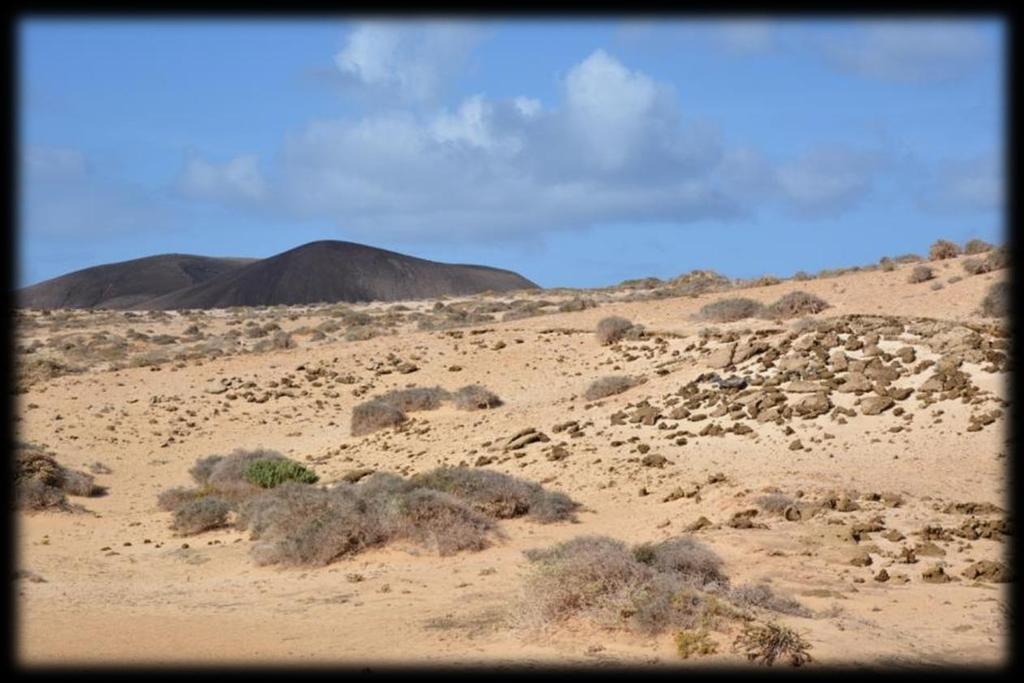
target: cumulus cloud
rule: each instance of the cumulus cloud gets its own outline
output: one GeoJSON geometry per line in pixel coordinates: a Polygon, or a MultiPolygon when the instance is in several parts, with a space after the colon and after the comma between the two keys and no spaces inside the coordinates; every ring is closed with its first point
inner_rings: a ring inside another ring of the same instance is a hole
{"type": "Polygon", "coordinates": [[[215,164],[193,154],[187,158],[178,182],[178,189],[184,196],[195,199],[222,201],[258,201],[266,195],[267,186],[259,166],[259,158],[254,155],[241,155],[222,164],[215,164]]]}
{"type": "Polygon", "coordinates": [[[377,94],[392,96],[411,102],[428,102],[436,99],[451,75],[461,67],[469,51],[479,37],[479,29],[467,25],[444,22],[411,23],[394,21],[360,22],[346,37],[344,46],[333,58],[339,72],[349,83],[358,84],[377,94]]]}
{"type": "Polygon", "coordinates": [[[21,161],[20,220],[22,225],[30,227],[33,233],[46,236],[70,237],[97,236],[152,228],[159,229],[169,225],[169,214],[152,193],[144,188],[104,178],[96,172],[85,153],[73,147],[34,146],[23,148],[21,161]]]}
{"type": "Polygon", "coordinates": [[[837,67],[859,75],[886,81],[902,83],[943,81],[961,76],[981,61],[989,47],[986,37],[978,26],[952,21],[882,21],[866,23],[820,43],[823,54],[837,67]]]}
{"type": "Polygon", "coordinates": [[[789,206],[798,214],[811,218],[833,216],[854,207],[862,201],[871,189],[874,176],[881,164],[881,159],[875,153],[838,146],[816,147],[783,165],[777,171],[777,181],[789,206]]]}
{"type": "Polygon", "coordinates": [[[985,153],[965,158],[943,160],[924,173],[915,194],[918,206],[929,211],[944,212],[998,211],[1004,206],[1004,175],[1000,160],[996,154],[985,153]]]}

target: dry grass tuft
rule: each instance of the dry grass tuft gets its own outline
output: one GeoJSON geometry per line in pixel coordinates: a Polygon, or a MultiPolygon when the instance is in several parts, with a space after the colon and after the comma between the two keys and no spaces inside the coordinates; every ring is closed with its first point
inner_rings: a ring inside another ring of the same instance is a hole
{"type": "Polygon", "coordinates": [[[796,667],[812,661],[812,657],[807,651],[811,645],[792,629],[773,623],[767,624],[747,624],[734,641],[734,650],[743,655],[750,661],[770,666],[780,659],[796,667]]]}
{"type": "Polygon", "coordinates": [[[941,260],[958,257],[961,253],[961,250],[959,246],[951,241],[940,239],[931,245],[929,252],[929,261],[941,260]]]}
{"type": "Polygon", "coordinates": [[[734,297],[717,301],[701,307],[699,314],[701,318],[717,322],[731,322],[761,315],[764,309],[763,304],[752,299],[740,297],[734,297]]]}
{"type": "Polygon", "coordinates": [[[633,324],[628,320],[624,318],[616,316],[610,316],[599,321],[595,333],[599,342],[603,345],[610,345],[622,340],[633,327],[633,324]]]}
{"type": "Polygon", "coordinates": [[[452,396],[456,408],[460,410],[477,410],[494,408],[502,405],[501,399],[494,393],[479,385],[467,385],[457,390],[452,396]]]}
{"type": "Polygon", "coordinates": [[[1010,286],[1008,282],[1004,281],[1000,281],[992,284],[981,303],[980,309],[983,316],[988,317],[1007,317],[1009,314],[1010,300],[1010,286]]]}
{"type": "Polygon", "coordinates": [[[639,385],[642,381],[637,378],[619,375],[602,377],[592,382],[584,393],[584,397],[589,401],[593,401],[610,396],[622,393],[635,386],[639,385]]]}
{"type": "Polygon", "coordinates": [[[783,296],[765,308],[763,313],[764,317],[777,318],[790,318],[819,313],[830,307],[828,303],[819,297],[803,291],[795,291],[783,296]]]}
{"type": "Polygon", "coordinates": [[[378,399],[373,399],[357,405],[353,408],[351,423],[351,436],[360,436],[383,429],[400,425],[408,419],[404,412],[393,405],[378,399]]]}
{"type": "Polygon", "coordinates": [[[913,268],[908,278],[909,283],[914,284],[924,282],[934,278],[934,273],[930,267],[923,265],[918,265],[913,268]]]}

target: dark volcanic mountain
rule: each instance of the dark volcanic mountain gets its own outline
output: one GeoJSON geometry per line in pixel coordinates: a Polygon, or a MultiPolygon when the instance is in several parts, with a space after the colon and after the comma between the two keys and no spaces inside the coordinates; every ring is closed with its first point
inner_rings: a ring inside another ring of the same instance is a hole
{"type": "Polygon", "coordinates": [[[323,302],[360,302],[431,298],[447,295],[467,295],[489,290],[496,291],[536,288],[535,284],[513,272],[484,266],[443,264],[349,242],[337,241],[320,241],[307,244],[275,256],[261,260],[203,283],[153,299],[145,307],[154,309],[219,308],[234,306],[290,305],[323,302]]]}
{"type": "Polygon", "coordinates": [[[161,310],[224,308],[234,306],[292,305],[325,302],[360,302],[431,298],[447,295],[467,295],[481,292],[537,288],[535,284],[513,272],[484,266],[439,263],[349,242],[320,240],[265,259],[206,259],[202,257],[160,256],[83,270],[29,287],[19,292],[19,304],[28,307],[93,307],[161,310]],[[174,259],[195,259],[219,264],[220,272],[203,277],[219,266],[209,263],[205,271],[193,265],[192,271],[200,275],[175,287],[167,273],[174,259]],[[78,293],[79,282],[90,287],[88,295],[78,293]],[[160,278],[159,286],[147,281],[147,277],[160,278]],[[133,264],[140,264],[139,273],[130,268],[133,264]],[[146,262],[162,264],[159,268],[146,262]]]}
{"type": "Polygon", "coordinates": [[[83,269],[21,289],[16,296],[18,305],[27,308],[51,309],[56,308],[90,308],[131,309],[155,297],[211,280],[254,262],[256,259],[236,258],[218,258],[178,254],[168,254],[148,257],[83,269]]]}

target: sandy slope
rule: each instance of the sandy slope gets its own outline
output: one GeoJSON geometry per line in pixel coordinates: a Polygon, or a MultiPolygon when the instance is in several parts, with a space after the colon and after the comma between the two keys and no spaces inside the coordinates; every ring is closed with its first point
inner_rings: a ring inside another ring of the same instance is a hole
{"type": "MultiPolygon", "coordinates": [[[[913,424],[888,413],[836,422],[828,416],[790,422],[792,436],[775,423],[754,424],[755,434],[692,438],[683,447],[658,437],[659,430],[635,424],[611,425],[610,416],[630,404],[667,395],[708,369],[702,355],[685,351],[705,325],[690,318],[702,305],[725,295],[605,305],[595,309],[464,328],[458,334],[410,331],[396,336],[216,359],[178,369],[168,366],[70,375],[37,384],[19,398],[19,438],[45,444],[67,465],[81,467],[100,460],[113,471],[97,478],[110,495],[81,501],[93,514],[19,513],[18,566],[42,576],[46,582],[18,581],[18,653],[22,662],[292,662],[627,663],[679,664],[670,635],[642,638],[579,624],[538,636],[515,628],[514,604],[527,563],[521,551],[583,534],[604,534],[634,542],[677,535],[703,514],[716,525],[696,533],[722,556],[732,581],[765,580],[819,613],[816,618],[781,617],[806,635],[818,664],[941,661],[999,664],[1006,655],[1007,584],[922,581],[921,573],[936,557],[908,565],[892,564],[891,556],[927,523],[957,527],[964,517],[939,511],[948,502],[988,502],[1006,508],[1004,417],[978,431],[965,431],[973,406],[950,400],[924,409],[906,400],[913,424]],[[268,447],[313,464],[325,482],[359,466],[412,473],[442,464],[473,463],[488,445],[532,426],[561,442],[552,425],[572,419],[591,423],[580,438],[565,439],[570,458],[550,462],[538,443],[490,467],[562,489],[585,505],[577,524],[540,525],[518,519],[501,523],[509,539],[484,551],[441,557],[421,548],[387,547],[315,570],[257,567],[250,558],[245,534],[227,529],[184,539],[167,530],[170,516],[155,507],[158,491],[188,482],[187,469],[196,458],[241,447],[268,447]],[[309,395],[247,404],[204,392],[212,380],[237,376],[260,384],[319,362],[371,385],[368,395],[410,384],[453,388],[476,381],[502,396],[504,407],[469,414],[447,408],[413,415],[417,429],[349,437],[350,408],[361,400],[344,387],[336,399],[305,383],[309,395]],[[829,491],[898,492],[906,502],[896,509],[865,501],[858,513],[831,513],[798,523],[766,518],[767,529],[735,529],[721,524],[771,486],[818,496],[829,491]],[[843,537],[844,526],[876,514],[909,538],[895,543],[872,534],[877,560],[868,568],[848,564],[858,545],[843,537]],[[663,353],[644,341],[602,348],[591,333],[599,318],[620,314],[666,337],[663,353]],[[645,375],[646,384],[591,405],[581,398],[590,380],[617,373],[645,375]],[[672,489],[717,473],[726,480],[703,486],[700,497],[661,502],[672,489]],[[412,374],[376,374],[370,369],[392,353],[419,366],[412,374]],[[631,436],[671,461],[662,469],[641,466],[631,436]],[[662,377],[653,372],[674,350],[684,359],[662,377]],[[886,566],[910,581],[878,583],[872,577],[886,566]],[[794,452],[787,447],[797,437],[809,448],[794,452]]],[[[1000,274],[969,277],[940,289],[906,283],[906,267],[744,290],[738,294],[769,302],[796,288],[818,294],[833,305],[818,318],[855,314],[879,314],[970,321],[986,289],[1000,274]]],[[[948,574],[956,576],[975,559],[1000,559],[1006,546],[995,540],[941,542],[948,574]]],[[[976,385],[1004,397],[1006,375],[965,366],[976,385]]],[[[694,665],[741,662],[720,634],[720,652],[694,665]]],[[[780,327],[768,320],[716,326],[723,330],[780,327]]],[[[940,280],[962,273],[956,260],[938,265],[940,280]]],[[[939,357],[921,346],[918,360],[939,357]]]]}

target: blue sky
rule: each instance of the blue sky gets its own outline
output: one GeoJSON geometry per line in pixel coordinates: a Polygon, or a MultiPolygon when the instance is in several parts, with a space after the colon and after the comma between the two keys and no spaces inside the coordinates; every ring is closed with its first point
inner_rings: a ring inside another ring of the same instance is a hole
{"type": "Polygon", "coordinates": [[[643,276],[670,277],[698,267],[743,277],[870,263],[885,255],[924,251],[935,238],[1003,240],[1004,26],[998,20],[775,20],[771,19],[414,21],[68,20],[25,19],[20,26],[20,176],[19,285],[29,284],[83,267],[160,253],[265,257],[317,239],[346,239],[437,260],[486,264],[515,270],[544,286],[598,286],[643,276]]]}

